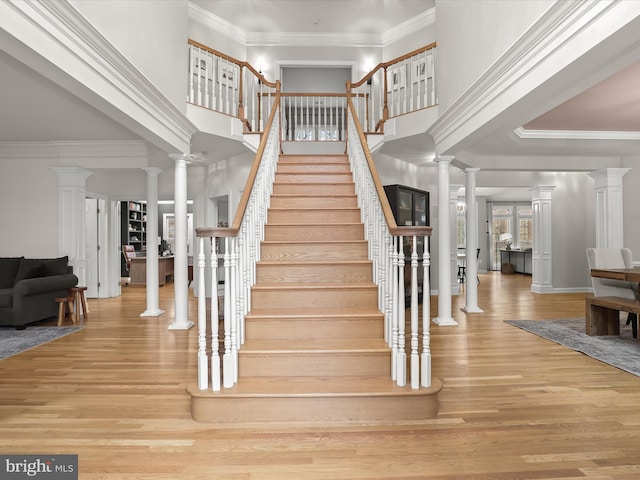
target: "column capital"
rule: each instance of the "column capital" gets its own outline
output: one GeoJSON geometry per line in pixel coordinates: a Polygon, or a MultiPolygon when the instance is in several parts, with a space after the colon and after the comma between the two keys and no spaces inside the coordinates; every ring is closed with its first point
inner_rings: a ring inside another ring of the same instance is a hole
{"type": "Polygon", "coordinates": [[[192,162],[196,156],[191,154],[184,153],[182,154],[169,154],[168,156],[176,162],[176,163],[183,162],[186,164],[188,164],[192,162]]]}
{"type": "Polygon", "coordinates": [[[529,189],[532,193],[532,200],[550,199],[552,191],[557,187],[551,186],[540,185],[540,186],[533,187],[529,189]]]}
{"type": "Polygon", "coordinates": [[[442,163],[450,164],[455,158],[455,156],[448,155],[444,155],[440,156],[441,155],[436,155],[434,159],[434,162],[439,164],[442,163]]]}
{"type": "Polygon", "coordinates": [[[149,174],[152,175],[156,175],[156,176],[163,172],[163,170],[159,168],[155,167],[145,167],[141,169],[143,170],[149,174]]]}
{"type": "Polygon", "coordinates": [[[480,168],[472,167],[468,167],[463,170],[465,174],[470,174],[472,175],[480,171],[480,168]]]}
{"type": "Polygon", "coordinates": [[[606,168],[604,169],[598,170],[586,173],[590,176],[595,180],[595,187],[600,188],[608,186],[622,186],[622,177],[632,169],[630,168],[606,168]]]}

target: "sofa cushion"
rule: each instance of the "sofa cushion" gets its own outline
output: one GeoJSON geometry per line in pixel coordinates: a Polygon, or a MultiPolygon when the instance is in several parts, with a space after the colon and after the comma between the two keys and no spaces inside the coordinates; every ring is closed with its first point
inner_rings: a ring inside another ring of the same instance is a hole
{"type": "Polygon", "coordinates": [[[39,259],[43,266],[43,276],[61,275],[67,273],[68,263],[68,256],[62,256],[64,257],[45,259],[39,259]]]}
{"type": "Polygon", "coordinates": [[[20,281],[25,279],[38,277],[43,276],[44,269],[41,259],[32,259],[22,258],[20,261],[20,265],[14,281],[14,285],[20,281]]]}
{"type": "Polygon", "coordinates": [[[14,280],[19,268],[21,257],[5,257],[0,259],[0,289],[11,288],[14,284],[14,280]]]}
{"type": "Polygon", "coordinates": [[[0,308],[11,308],[13,304],[13,289],[11,288],[3,288],[1,289],[0,290],[0,308]]]}

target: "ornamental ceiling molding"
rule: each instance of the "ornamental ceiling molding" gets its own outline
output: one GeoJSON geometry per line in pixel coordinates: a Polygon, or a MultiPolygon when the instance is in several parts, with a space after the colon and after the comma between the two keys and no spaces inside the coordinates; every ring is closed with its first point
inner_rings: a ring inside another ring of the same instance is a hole
{"type": "Polygon", "coordinates": [[[384,47],[429,26],[435,24],[435,8],[430,9],[387,31],[382,34],[357,33],[316,33],[294,32],[248,32],[236,26],[230,22],[189,1],[188,6],[188,13],[189,19],[199,22],[228,37],[246,47],[258,46],[285,47],[299,46],[308,47],[316,46],[335,47],[384,47]]]}
{"type": "Polygon", "coordinates": [[[587,140],[610,141],[636,141],[640,140],[640,132],[616,131],[584,131],[562,130],[540,130],[526,129],[521,126],[514,130],[514,134],[521,139],[529,139],[538,140],[542,139],[553,140],[574,140],[583,141],[587,140]]]}

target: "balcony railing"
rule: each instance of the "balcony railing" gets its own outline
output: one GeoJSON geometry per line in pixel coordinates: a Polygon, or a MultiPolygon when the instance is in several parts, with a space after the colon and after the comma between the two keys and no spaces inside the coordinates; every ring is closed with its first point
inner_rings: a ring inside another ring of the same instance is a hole
{"type": "MultiPolygon", "coordinates": [[[[276,94],[276,83],[270,82],[247,62],[241,61],[191,40],[188,44],[189,54],[188,88],[187,102],[241,119],[246,133],[262,133],[276,94]]],[[[379,64],[360,80],[352,85],[351,96],[356,114],[365,133],[383,133],[385,120],[433,106],[437,104],[437,92],[435,80],[436,44],[433,43],[390,61],[379,64]]],[[[281,128],[282,141],[344,141],[346,133],[346,95],[342,93],[311,94],[305,93],[282,93],[281,128]]]]}

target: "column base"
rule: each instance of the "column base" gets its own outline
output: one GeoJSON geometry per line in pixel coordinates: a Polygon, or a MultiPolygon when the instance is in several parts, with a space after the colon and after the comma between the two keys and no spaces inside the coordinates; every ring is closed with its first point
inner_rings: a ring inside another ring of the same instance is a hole
{"type": "Polygon", "coordinates": [[[440,326],[457,326],[458,324],[452,317],[448,318],[436,317],[431,321],[436,324],[440,326]]]}
{"type": "Polygon", "coordinates": [[[196,324],[193,322],[189,321],[186,323],[180,323],[174,322],[170,324],[167,328],[167,329],[172,330],[187,330],[194,326],[196,324]]]}
{"type": "Polygon", "coordinates": [[[159,309],[148,309],[144,311],[144,312],[140,314],[140,317],[156,317],[162,315],[164,312],[164,310],[157,308],[159,309]]]}
{"type": "Polygon", "coordinates": [[[484,311],[478,307],[476,306],[466,306],[461,308],[461,311],[468,313],[483,313],[484,311]]]}

